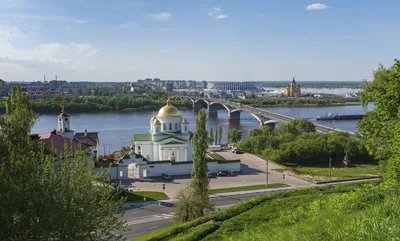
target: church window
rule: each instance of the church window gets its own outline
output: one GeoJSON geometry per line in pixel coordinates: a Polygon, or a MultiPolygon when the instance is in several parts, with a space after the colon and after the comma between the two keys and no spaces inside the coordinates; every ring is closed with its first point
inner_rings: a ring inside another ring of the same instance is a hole
{"type": "Polygon", "coordinates": [[[177,131],[178,127],[178,123],[175,123],[175,128],[177,131]]]}
{"type": "Polygon", "coordinates": [[[166,128],[166,123],[163,123],[163,129],[165,132],[166,128]]]}
{"type": "Polygon", "coordinates": [[[172,130],[172,123],[169,123],[169,130],[172,130]]]}
{"type": "Polygon", "coordinates": [[[186,132],[187,130],[187,126],[186,125],[184,129],[185,129],[186,132]]]}
{"type": "Polygon", "coordinates": [[[159,127],[156,127],[156,132],[159,132],[159,127]]]}

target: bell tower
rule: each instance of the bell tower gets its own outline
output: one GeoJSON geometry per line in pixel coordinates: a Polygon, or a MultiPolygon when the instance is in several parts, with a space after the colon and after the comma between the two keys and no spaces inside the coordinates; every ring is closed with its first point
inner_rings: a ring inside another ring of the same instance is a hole
{"type": "Polygon", "coordinates": [[[64,138],[72,139],[74,135],[74,131],[70,129],[70,116],[65,113],[64,110],[64,106],[61,106],[62,110],[60,115],[58,115],[58,126],[57,131],[61,132],[64,138]]]}

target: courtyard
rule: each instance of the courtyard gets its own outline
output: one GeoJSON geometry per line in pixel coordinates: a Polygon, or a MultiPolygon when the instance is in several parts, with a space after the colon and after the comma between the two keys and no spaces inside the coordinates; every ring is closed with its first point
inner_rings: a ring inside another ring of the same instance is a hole
{"type": "MultiPolygon", "coordinates": [[[[214,189],[262,184],[266,184],[267,179],[266,172],[266,161],[256,156],[247,153],[241,154],[236,154],[229,151],[221,151],[217,154],[228,160],[239,159],[241,160],[241,172],[236,173],[232,176],[217,177],[215,172],[211,175],[213,176],[210,180],[210,189],[214,189]]],[[[161,177],[150,178],[138,180],[134,179],[127,179],[123,180],[123,184],[127,187],[137,190],[165,192],[172,199],[180,189],[184,188],[190,179],[190,175],[185,175],[183,176],[172,176],[172,180],[165,180],[161,177]],[[163,188],[163,184],[165,184],[165,191],[163,188]]],[[[273,170],[282,168],[270,162],[269,162],[268,167],[269,171],[268,176],[268,183],[283,183],[295,187],[304,186],[308,186],[311,184],[302,180],[275,171],[273,170]]]]}

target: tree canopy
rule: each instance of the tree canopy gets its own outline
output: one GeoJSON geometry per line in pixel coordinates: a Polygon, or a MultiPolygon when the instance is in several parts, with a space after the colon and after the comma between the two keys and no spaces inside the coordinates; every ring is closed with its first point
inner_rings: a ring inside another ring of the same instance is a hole
{"type": "Polygon", "coordinates": [[[232,143],[236,143],[241,140],[242,136],[242,131],[238,129],[233,129],[228,132],[228,142],[232,143]]]}
{"type": "Polygon", "coordinates": [[[400,110],[400,61],[396,59],[394,64],[388,68],[380,65],[374,73],[372,81],[366,83],[360,95],[363,106],[366,108],[369,102],[374,101],[374,109],[367,112],[365,117],[358,123],[358,128],[360,135],[363,139],[369,152],[381,160],[384,168],[390,167],[391,173],[387,173],[387,177],[390,179],[400,180],[400,122],[399,120],[400,110]]]}
{"type": "Polygon", "coordinates": [[[114,191],[102,174],[94,174],[94,170],[87,165],[87,152],[80,150],[67,150],[58,155],[45,155],[43,144],[32,142],[30,135],[30,129],[35,120],[35,115],[31,108],[31,104],[23,89],[19,87],[13,87],[11,96],[7,101],[6,114],[0,118],[0,240],[121,240],[124,227],[124,222],[119,219],[123,212],[121,204],[125,200],[117,198],[118,192],[114,191]]]}

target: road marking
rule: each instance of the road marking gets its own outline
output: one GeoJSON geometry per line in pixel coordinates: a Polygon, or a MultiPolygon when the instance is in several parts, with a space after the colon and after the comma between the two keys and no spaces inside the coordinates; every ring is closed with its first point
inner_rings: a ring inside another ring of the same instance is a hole
{"type": "Polygon", "coordinates": [[[170,214],[164,214],[148,216],[142,219],[137,219],[133,218],[129,220],[127,220],[127,225],[129,226],[138,224],[151,222],[163,220],[167,220],[172,218],[173,217],[173,213],[168,213],[170,214]]]}

